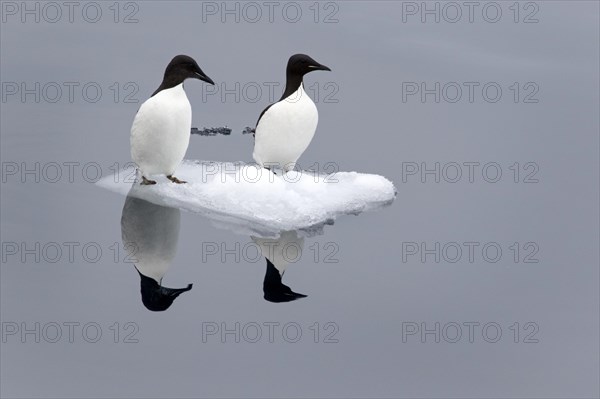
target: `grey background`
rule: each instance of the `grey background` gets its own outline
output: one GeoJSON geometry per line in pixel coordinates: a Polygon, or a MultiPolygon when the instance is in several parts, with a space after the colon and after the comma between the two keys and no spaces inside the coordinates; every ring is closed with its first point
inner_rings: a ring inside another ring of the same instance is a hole
{"type": "MultiPolygon", "coordinates": [[[[395,182],[399,196],[389,209],[340,219],[321,236],[308,239],[305,246],[337,244],[339,263],[314,262],[311,252],[287,270],[283,282],[309,297],[289,304],[271,304],[262,299],[263,262],[202,260],[201,243],[247,244],[251,238],[216,228],[200,216],[183,212],[177,259],[163,282],[168,286],[195,285],[164,313],[148,313],[139,299],[139,279],[132,265],[113,261],[108,246],[121,240],[119,221],[124,198],[82,180],[37,183],[12,176],[1,186],[2,242],[98,242],[105,251],[100,262],[22,262],[14,256],[1,264],[1,320],[5,322],[98,322],[104,337],[94,345],[77,336],[54,344],[11,336],[2,344],[0,395],[13,397],[599,397],[598,150],[598,12],[598,2],[539,1],[538,24],[513,23],[509,2],[500,2],[504,18],[492,25],[476,14],[474,23],[422,22],[415,16],[402,23],[402,2],[336,2],[338,23],[314,23],[310,3],[301,3],[303,18],[294,25],[275,13],[275,21],[224,23],[212,15],[203,23],[201,2],[140,2],[135,24],[112,23],[108,2],[100,3],[105,17],[94,25],[75,14],[75,22],[21,23],[17,15],[1,23],[1,82],[98,82],[104,90],[102,100],[90,104],[77,95],[74,102],[22,102],[15,95],[0,105],[2,162],[98,162],[107,175],[112,164],[129,162],[129,127],[139,105],[113,101],[108,85],[134,81],[139,87],[138,99],[143,101],[158,87],[166,63],[177,53],[191,54],[215,82],[282,82],[288,56],[304,51],[333,70],[307,75],[306,84],[336,82],[338,103],[317,102],[321,120],[314,140],[300,161],[303,166],[335,161],[341,169],[381,174],[395,182]],[[505,91],[500,102],[421,103],[417,98],[402,103],[402,82],[498,82],[505,91]],[[402,162],[469,162],[499,162],[505,174],[497,184],[487,183],[479,176],[474,183],[402,181],[402,162]],[[403,263],[400,243],[405,242],[499,242],[505,252],[500,262],[421,262],[416,256],[403,263]],[[202,322],[300,322],[303,338],[294,345],[277,336],[274,343],[202,341],[202,322]],[[504,328],[501,341],[491,344],[478,335],[473,343],[422,342],[415,336],[402,343],[402,322],[453,322],[497,322],[504,328]],[[513,103],[508,87],[514,82],[535,82],[539,87],[538,104],[513,103]],[[309,325],[331,321],[339,325],[338,344],[313,343],[309,325]],[[538,263],[513,263],[508,245],[532,241],[539,245],[538,263]],[[536,161],[538,184],[512,183],[508,165],[536,161]],[[508,325],[532,321],[539,325],[538,343],[514,343],[508,325]],[[138,343],[113,343],[109,325],[131,321],[139,325],[138,343]]],[[[252,138],[241,133],[269,102],[265,94],[258,103],[215,96],[202,100],[203,82],[193,81],[185,85],[193,110],[193,127],[229,125],[234,131],[231,137],[192,137],[186,158],[227,161],[251,161],[252,138]]]]}

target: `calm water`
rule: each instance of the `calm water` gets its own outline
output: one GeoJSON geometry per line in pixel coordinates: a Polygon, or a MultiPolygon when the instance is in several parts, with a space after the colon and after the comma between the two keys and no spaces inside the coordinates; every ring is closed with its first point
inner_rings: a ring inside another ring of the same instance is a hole
{"type": "Polygon", "coordinates": [[[16,3],[2,2],[1,51],[2,258],[0,284],[2,334],[1,397],[595,397],[599,396],[598,151],[598,3],[590,2],[499,3],[500,17],[482,3],[469,23],[469,8],[461,6],[461,18],[454,24],[455,10],[438,2],[440,23],[423,13],[419,2],[360,2],[298,3],[301,15],[287,3],[277,4],[270,22],[268,8],[259,4],[260,20],[252,5],[229,3],[233,14],[226,14],[221,2],[141,2],[123,4],[97,3],[101,14],[97,23],[94,5],[78,4],[71,23],[66,5],[60,16],[39,2],[26,5],[39,11],[39,24],[16,3]],[[257,251],[271,244],[189,212],[126,199],[93,183],[129,163],[129,129],[137,108],[158,86],[166,63],[176,54],[189,53],[218,85],[212,89],[197,81],[186,83],[195,128],[229,126],[230,136],[192,136],[186,159],[251,162],[252,136],[242,132],[283,89],[285,61],[295,52],[306,52],[333,70],[309,74],[304,81],[321,114],[316,136],[300,161],[301,167],[322,169],[331,161],[341,170],[380,174],[393,181],[398,192],[395,202],[384,209],[339,218],[316,236],[285,232],[279,246],[303,250],[282,276],[257,251]],[[163,275],[162,286],[184,290],[165,311],[148,311],[168,306],[170,292],[158,290],[149,276],[163,275]],[[145,247],[134,255],[142,279],[122,241],[125,235],[145,247]]]}

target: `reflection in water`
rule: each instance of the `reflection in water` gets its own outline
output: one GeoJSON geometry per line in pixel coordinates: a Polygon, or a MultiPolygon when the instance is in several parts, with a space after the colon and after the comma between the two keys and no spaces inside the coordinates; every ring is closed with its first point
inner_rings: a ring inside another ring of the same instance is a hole
{"type": "MultiPolygon", "coordinates": [[[[168,309],[179,295],[192,289],[192,283],[184,288],[168,288],[162,286],[162,281],[172,264],[176,254],[179,236],[181,215],[179,209],[157,204],[138,198],[135,191],[137,186],[133,186],[125,201],[122,212],[121,223],[122,242],[140,277],[141,295],[144,306],[151,311],[163,311],[168,309]]],[[[255,231],[250,237],[266,260],[266,270],[263,283],[264,300],[275,303],[290,302],[308,296],[295,292],[281,281],[289,264],[298,262],[302,257],[304,246],[304,236],[311,236],[322,231],[323,225],[316,229],[281,231],[277,238],[259,236],[260,226],[249,225],[240,230],[237,225],[228,225],[223,222],[220,226],[245,235],[248,229],[255,231]]]]}
{"type": "Polygon", "coordinates": [[[173,302],[181,293],[191,290],[193,284],[189,284],[186,288],[176,289],[162,287],[161,282],[171,265],[176,253],[180,226],[180,210],[173,208],[157,205],[128,195],[123,208],[121,222],[122,241],[125,248],[134,262],[140,278],[142,301],[146,308],[152,311],[163,311],[169,308],[173,302]]]}
{"type": "Polygon", "coordinates": [[[286,268],[289,263],[297,261],[301,256],[304,245],[304,237],[298,237],[297,231],[286,231],[281,233],[280,237],[276,239],[268,238],[251,237],[261,250],[262,255],[266,258],[267,268],[263,284],[264,299],[271,302],[289,302],[307,296],[302,294],[293,292],[290,288],[282,283],[282,278],[286,268]]]}

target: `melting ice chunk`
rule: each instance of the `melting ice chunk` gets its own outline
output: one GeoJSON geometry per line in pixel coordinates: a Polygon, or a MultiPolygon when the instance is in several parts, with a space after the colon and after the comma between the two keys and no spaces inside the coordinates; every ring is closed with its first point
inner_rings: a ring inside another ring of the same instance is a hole
{"type": "MultiPolygon", "coordinates": [[[[160,176],[152,176],[158,184],[143,186],[123,178],[117,179],[113,176],[103,178],[97,184],[102,187],[125,195],[129,194],[156,204],[174,207],[203,214],[214,220],[245,228],[244,233],[257,233],[267,236],[285,230],[310,230],[331,222],[340,215],[357,213],[390,204],[395,199],[395,189],[393,183],[379,175],[350,172],[339,172],[329,175],[319,174],[312,171],[291,171],[285,174],[278,170],[277,174],[253,164],[185,160],[174,174],[188,184],[175,184],[160,176]]],[[[131,172],[123,172],[119,176],[130,176],[131,172]]]]}

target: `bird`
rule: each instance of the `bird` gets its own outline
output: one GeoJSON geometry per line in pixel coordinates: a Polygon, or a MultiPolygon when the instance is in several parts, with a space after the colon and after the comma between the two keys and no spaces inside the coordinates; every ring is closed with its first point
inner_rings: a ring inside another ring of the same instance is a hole
{"type": "Polygon", "coordinates": [[[253,157],[257,164],[267,169],[281,169],[285,172],[294,169],[296,162],[309,145],[314,135],[318,122],[318,112],[316,106],[304,89],[303,82],[304,75],[314,70],[332,71],[329,67],[319,63],[309,56],[304,54],[295,54],[289,58],[286,69],[286,84],[284,92],[280,100],[270,105],[262,111],[256,124],[253,157]]]}
{"type": "Polygon", "coordinates": [[[263,284],[263,292],[265,300],[276,303],[288,302],[307,297],[307,295],[295,292],[288,286],[282,283],[282,278],[289,263],[296,263],[301,257],[304,246],[304,237],[299,237],[296,230],[281,232],[279,237],[275,239],[252,236],[250,237],[260,250],[261,254],[265,257],[267,266],[263,284]]]}
{"type": "Polygon", "coordinates": [[[188,284],[186,288],[169,288],[162,286],[162,280],[174,261],[178,241],[180,226],[180,210],[155,204],[136,197],[131,190],[124,203],[121,219],[121,230],[123,246],[127,253],[127,261],[132,262],[140,277],[140,287],[142,302],[149,311],[163,311],[169,308],[179,295],[192,289],[192,284],[188,284]]]}
{"type": "Polygon", "coordinates": [[[192,115],[191,106],[184,90],[183,83],[187,78],[195,78],[214,85],[214,81],[205,74],[194,59],[186,55],[177,55],[170,61],[165,70],[162,82],[150,98],[141,105],[134,119],[131,129],[130,141],[132,158],[142,176],[141,185],[157,184],[155,180],[151,180],[148,176],[164,174],[172,182],[180,184],[186,182],[178,179],[173,174],[183,159],[190,141],[192,115]]]}

